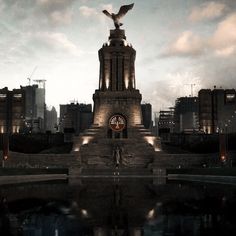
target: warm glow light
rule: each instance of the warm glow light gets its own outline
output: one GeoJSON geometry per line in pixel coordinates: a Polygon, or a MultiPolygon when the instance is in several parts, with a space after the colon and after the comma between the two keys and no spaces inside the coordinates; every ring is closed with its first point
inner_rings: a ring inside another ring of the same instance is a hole
{"type": "Polygon", "coordinates": [[[0,133],[4,133],[4,128],[5,127],[1,126],[0,133]]]}
{"type": "Polygon", "coordinates": [[[156,137],[152,136],[144,136],[145,141],[151,145],[152,146],[153,146],[155,151],[157,152],[161,151],[161,149],[158,145],[158,142],[156,142],[156,137]]]}
{"type": "Polygon", "coordinates": [[[154,144],[154,137],[152,136],[145,136],[145,140],[151,145],[153,146],[154,144]]]}
{"type": "Polygon", "coordinates": [[[89,136],[88,138],[88,136],[84,136],[83,138],[82,145],[88,144],[92,139],[93,138],[89,136]]]}
{"type": "Polygon", "coordinates": [[[125,89],[128,89],[129,80],[128,75],[126,72],[124,78],[125,85],[125,89]]]}
{"type": "Polygon", "coordinates": [[[105,83],[106,89],[109,89],[110,83],[109,78],[109,74],[107,70],[105,70],[105,83]]]}
{"type": "Polygon", "coordinates": [[[210,134],[211,132],[211,126],[207,125],[209,126],[204,125],[206,126],[203,126],[203,129],[204,133],[210,134]]]}
{"type": "Polygon", "coordinates": [[[106,89],[110,88],[109,87],[109,79],[107,78],[105,79],[106,89]]]}
{"type": "Polygon", "coordinates": [[[88,217],[88,213],[87,210],[83,209],[81,209],[81,213],[83,217],[88,217]]]}
{"type": "Polygon", "coordinates": [[[7,160],[8,158],[9,157],[5,155],[4,158],[4,160],[7,160]]]}
{"type": "Polygon", "coordinates": [[[100,90],[102,87],[102,80],[100,78],[99,85],[100,90]]]}
{"type": "Polygon", "coordinates": [[[12,132],[15,133],[19,133],[20,127],[21,126],[12,126],[12,132]]]}
{"type": "Polygon", "coordinates": [[[224,162],[226,161],[226,156],[222,155],[221,157],[221,161],[224,162]]]}
{"type": "Polygon", "coordinates": [[[147,215],[147,219],[153,219],[155,214],[155,210],[153,209],[149,211],[147,215]]]}
{"type": "Polygon", "coordinates": [[[79,148],[77,147],[73,150],[76,152],[80,151],[79,150],[79,148]]]}

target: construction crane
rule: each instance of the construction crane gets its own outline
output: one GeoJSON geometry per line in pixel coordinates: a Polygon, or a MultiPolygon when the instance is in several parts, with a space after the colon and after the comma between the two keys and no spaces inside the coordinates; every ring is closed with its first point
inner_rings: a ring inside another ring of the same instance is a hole
{"type": "Polygon", "coordinates": [[[29,87],[31,84],[31,79],[37,68],[37,66],[35,66],[29,77],[27,79],[29,82],[29,87]]]}
{"type": "Polygon", "coordinates": [[[196,87],[196,84],[184,84],[190,86],[191,86],[191,97],[193,97],[193,89],[195,85],[196,87]]]}
{"type": "Polygon", "coordinates": [[[39,87],[45,89],[45,84],[46,80],[44,79],[40,79],[42,80],[32,80],[38,83],[39,87]]]}

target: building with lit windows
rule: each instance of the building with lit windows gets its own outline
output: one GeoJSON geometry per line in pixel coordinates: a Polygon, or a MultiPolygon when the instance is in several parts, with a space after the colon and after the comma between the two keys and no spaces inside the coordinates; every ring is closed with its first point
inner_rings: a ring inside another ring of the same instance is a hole
{"type": "Polygon", "coordinates": [[[163,142],[166,142],[170,141],[170,134],[173,133],[174,123],[174,110],[172,109],[168,110],[162,110],[159,112],[158,125],[158,133],[161,138],[163,142]]]}
{"type": "Polygon", "coordinates": [[[23,90],[21,89],[14,89],[11,91],[6,87],[2,89],[0,89],[0,133],[19,133],[24,131],[25,125],[25,94],[23,90]]]}
{"type": "Polygon", "coordinates": [[[45,85],[41,83],[42,84],[37,84],[25,86],[21,86],[21,88],[25,93],[25,108],[26,106],[25,114],[25,118],[28,131],[29,132],[37,133],[41,132],[41,133],[45,131],[45,125],[46,127],[45,120],[46,105],[45,102],[45,85]]]}
{"type": "Polygon", "coordinates": [[[225,132],[229,133],[236,132],[236,119],[235,121],[236,113],[236,93],[235,89],[219,89],[215,88],[212,90],[208,89],[204,89],[200,90],[198,95],[199,97],[199,120],[200,130],[208,134],[221,132],[225,132]]]}

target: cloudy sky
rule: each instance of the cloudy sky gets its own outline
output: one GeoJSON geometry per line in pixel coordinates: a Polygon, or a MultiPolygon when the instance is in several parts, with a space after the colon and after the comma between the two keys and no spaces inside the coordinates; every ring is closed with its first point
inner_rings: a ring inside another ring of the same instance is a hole
{"type": "Polygon", "coordinates": [[[99,67],[97,51],[108,38],[109,29],[113,28],[112,21],[101,12],[104,8],[112,12],[118,12],[120,5],[134,3],[134,7],[122,20],[126,33],[127,39],[137,51],[136,62],[136,83],[142,94],[144,102],[152,102],[154,112],[174,105],[175,98],[182,96],[188,96],[192,93],[190,84],[194,84],[194,95],[200,88],[211,88],[215,85],[224,88],[236,88],[236,0],[211,1],[203,0],[135,0],[131,1],[119,0],[0,0],[0,88],[7,86],[11,89],[28,84],[27,78],[37,66],[31,80],[46,79],[46,103],[51,106],[68,103],[73,100],[80,102],[92,103],[92,95],[98,86],[98,79],[99,67]]]}

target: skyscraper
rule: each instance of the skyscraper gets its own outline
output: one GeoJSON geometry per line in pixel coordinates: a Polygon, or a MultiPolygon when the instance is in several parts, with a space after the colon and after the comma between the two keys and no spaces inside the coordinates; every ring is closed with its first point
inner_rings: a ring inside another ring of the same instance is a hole
{"type": "Polygon", "coordinates": [[[46,108],[45,99],[45,87],[34,84],[35,85],[21,86],[21,89],[25,91],[25,108],[26,106],[25,114],[25,118],[28,129],[29,132],[33,132],[35,133],[40,132],[44,132],[45,130],[45,112],[46,108]]]}

